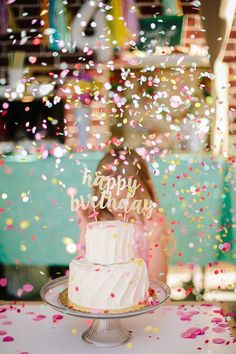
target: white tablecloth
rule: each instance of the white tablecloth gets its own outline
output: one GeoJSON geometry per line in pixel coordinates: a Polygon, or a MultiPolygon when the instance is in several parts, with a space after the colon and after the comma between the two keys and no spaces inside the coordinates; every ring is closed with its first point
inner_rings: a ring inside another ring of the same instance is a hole
{"type": "Polygon", "coordinates": [[[227,323],[224,318],[219,312],[219,308],[214,305],[210,306],[202,305],[184,305],[180,306],[171,304],[163,306],[154,313],[122,320],[125,325],[134,332],[131,339],[128,343],[120,347],[112,348],[99,348],[89,344],[84,343],[81,338],[81,334],[88,325],[90,321],[58,313],[45,305],[41,304],[32,305],[26,303],[24,307],[18,305],[11,308],[7,305],[0,306],[0,354],[36,354],[105,354],[115,353],[130,354],[190,354],[194,353],[215,354],[236,354],[236,346],[229,327],[224,327],[227,323]],[[197,335],[195,339],[183,338],[180,335],[187,330],[194,327],[204,329],[205,334],[197,335]],[[224,343],[215,345],[214,340],[219,337],[224,343]],[[56,315],[62,315],[64,318],[56,317],[52,317],[56,315]],[[14,341],[7,341],[12,338],[14,341]]]}

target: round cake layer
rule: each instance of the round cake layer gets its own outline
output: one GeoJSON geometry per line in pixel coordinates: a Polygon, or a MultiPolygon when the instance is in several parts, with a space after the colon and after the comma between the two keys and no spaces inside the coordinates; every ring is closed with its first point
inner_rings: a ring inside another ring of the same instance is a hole
{"type": "Polygon", "coordinates": [[[90,263],[83,258],[79,259],[75,259],[70,263],[68,293],[68,298],[71,303],[77,306],[90,309],[91,311],[102,310],[120,310],[125,309],[146,303],[148,296],[148,280],[147,267],[143,259],[135,258],[127,263],[110,265],[109,266],[97,265],[90,263]]]}
{"type": "Polygon", "coordinates": [[[130,223],[126,223],[119,221],[103,221],[97,222],[89,223],[87,227],[86,236],[86,258],[89,262],[94,263],[106,265],[109,264],[125,263],[130,261],[134,257],[133,246],[133,225],[130,223]]]}

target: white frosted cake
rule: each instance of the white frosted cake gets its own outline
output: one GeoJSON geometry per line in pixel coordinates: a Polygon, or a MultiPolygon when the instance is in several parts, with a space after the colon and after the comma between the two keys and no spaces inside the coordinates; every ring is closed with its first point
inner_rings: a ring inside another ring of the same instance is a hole
{"type": "Polygon", "coordinates": [[[86,256],[75,259],[70,263],[69,274],[68,297],[69,305],[81,311],[99,311],[120,312],[129,311],[140,308],[146,305],[148,297],[148,291],[149,283],[146,263],[143,259],[134,257],[132,244],[133,242],[133,225],[119,221],[106,221],[102,222],[95,222],[88,225],[86,236],[86,256]]]}
{"type": "Polygon", "coordinates": [[[86,259],[88,262],[106,265],[110,264],[125,263],[129,262],[134,256],[132,243],[133,241],[133,229],[132,224],[119,221],[108,221],[104,222],[95,222],[88,224],[86,235],[86,259]]]}

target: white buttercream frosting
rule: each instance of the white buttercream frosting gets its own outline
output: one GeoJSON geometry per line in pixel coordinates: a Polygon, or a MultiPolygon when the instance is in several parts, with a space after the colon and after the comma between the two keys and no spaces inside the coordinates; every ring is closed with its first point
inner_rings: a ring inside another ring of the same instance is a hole
{"type": "Polygon", "coordinates": [[[88,262],[106,265],[111,264],[125,263],[130,261],[134,257],[133,246],[133,225],[130,223],[125,223],[121,221],[113,220],[115,221],[105,221],[89,223],[87,229],[85,238],[86,240],[86,258],[88,262]]]}
{"type": "MultiPolygon", "coordinates": [[[[69,278],[68,297],[71,302],[76,305],[96,310],[120,310],[134,306],[146,300],[148,292],[148,279],[146,262],[139,258],[134,258],[127,263],[108,265],[99,265],[88,262],[85,258],[75,259],[70,263],[69,278]]],[[[98,241],[93,247],[97,248],[98,241]]]]}

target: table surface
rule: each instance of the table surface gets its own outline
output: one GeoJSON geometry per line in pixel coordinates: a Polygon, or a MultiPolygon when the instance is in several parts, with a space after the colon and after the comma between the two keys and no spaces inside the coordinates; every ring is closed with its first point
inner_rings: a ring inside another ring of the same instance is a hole
{"type": "Polygon", "coordinates": [[[128,343],[122,346],[114,348],[99,348],[83,342],[80,335],[92,321],[58,313],[42,303],[27,303],[23,304],[10,305],[4,302],[0,308],[0,354],[7,354],[62,354],[93,353],[97,354],[112,353],[129,353],[141,354],[145,352],[151,354],[162,354],[166,353],[185,354],[199,353],[212,354],[236,354],[236,338],[234,340],[232,328],[228,325],[231,321],[230,316],[224,317],[220,306],[216,304],[169,303],[161,307],[153,313],[121,320],[129,330],[133,331],[132,337],[128,343]],[[180,336],[191,328],[200,328],[204,333],[193,338],[184,338],[180,336]],[[215,344],[218,340],[222,344],[215,344]],[[10,336],[13,340],[8,342],[10,336]]]}

